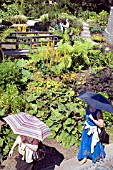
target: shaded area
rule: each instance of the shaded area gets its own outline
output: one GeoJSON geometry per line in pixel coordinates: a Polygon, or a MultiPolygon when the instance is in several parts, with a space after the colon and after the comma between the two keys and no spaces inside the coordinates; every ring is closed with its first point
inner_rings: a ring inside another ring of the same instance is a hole
{"type": "MultiPolygon", "coordinates": [[[[52,139],[46,138],[43,142],[44,145],[47,145],[46,149],[48,152],[48,148],[50,152],[52,150],[49,148],[53,148],[52,151],[53,149],[53,153],[52,155],[47,153],[48,156],[49,154],[49,159],[46,157],[44,160],[48,163],[43,162],[45,161],[40,161],[45,164],[42,166],[41,164],[42,169],[41,170],[53,170],[53,169],[55,170],[56,168],[61,168],[64,163],[62,162],[66,162],[68,161],[65,161],[70,159],[70,160],[75,157],[76,157],[77,149],[77,147],[75,145],[71,147],[66,149],[64,148],[63,148],[62,144],[57,142],[56,139],[52,139]],[[54,154],[54,147],[56,149],[56,153],[55,151],[56,156],[54,154]],[[56,161],[53,159],[56,157],[56,161]],[[56,164],[58,167],[55,167],[56,164]],[[60,164],[60,167],[59,166],[58,164],[60,164]],[[53,160],[50,160],[51,159],[53,160]],[[47,162],[48,161],[50,162],[47,162]],[[56,163],[57,161],[57,164],[56,163]]],[[[17,170],[15,169],[16,165],[16,161],[15,158],[18,154],[18,152],[19,151],[15,150],[13,156],[11,158],[7,157],[6,160],[3,160],[1,165],[6,167],[2,167],[2,170],[17,170]]],[[[39,166],[40,166],[41,163],[37,163],[37,170],[40,170],[39,166]]],[[[76,162],[75,160],[74,163],[74,167],[76,163],[76,162]]],[[[1,170],[1,166],[0,168],[1,170]]]]}
{"type": "Polygon", "coordinates": [[[62,153],[61,154],[58,150],[57,151],[55,147],[52,147],[45,145],[46,149],[46,154],[44,159],[36,162],[35,167],[34,165],[34,170],[54,170],[55,166],[55,165],[60,166],[61,163],[64,159],[64,157],[62,153]]]}

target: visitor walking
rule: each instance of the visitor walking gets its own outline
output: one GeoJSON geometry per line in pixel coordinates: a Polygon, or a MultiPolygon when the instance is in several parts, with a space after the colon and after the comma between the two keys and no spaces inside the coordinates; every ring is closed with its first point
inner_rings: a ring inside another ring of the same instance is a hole
{"type": "Polygon", "coordinates": [[[9,153],[9,157],[11,157],[13,154],[14,149],[18,144],[18,149],[19,155],[17,159],[17,164],[16,166],[17,170],[33,170],[33,169],[35,162],[35,161],[33,160],[37,160],[36,155],[34,159],[34,150],[36,154],[36,151],[40,149],[39,141],[43,141],[46,137],[50,136],[51,134],[50,128],[42,121],[35,116],[22,112],[21,112],[17,114],[12,114],[7,116],[4,118],[3,119],[8,123],[15,134],[18,134],[18,136],[15,141],[9,153]]]}
{"type": "Polygon", "coordinates": [[[66,31],[69,27],[70,26],[69,21],[70,20],[66,19],[66,24],[63,24],[63,26],[65,30],[66,31]]]}
{"type": "Polygon", "coordinates": [[[33,165],[34,167],[35,162],[34,162],[32,157],[33,151],[37,151],[38,147],[38,143],[39,143],[37,139],[34,139],[30,137],[19,135],[18,136],[15,141],[9,153],[9,157],[11,157],[13,154],[14,149],[18,144],[18,148],[19,156],[18,155],[17,160],[16,169],[19,170],[33,170],[33,165]]]}
{"type": "Polygon", "coordinates": [[[102,95],[98,93],[92,92],[88,90],[83,90],[85,91],[81,91],[78,97],[87,103],[88,103],[88,105],[86,109],[86,120],[84,124],[82,135],[82,137],[78,154],[78,159],[80,162],[80,164],[84,164],[87,160],[87,158],[90,158],[92,161],[93,162],[99,161],[100,159],[104,159],[106,155],[104,149],[104,147],[102,143],[109,143],[109,135],[103,129],[104,124],[103,115],[101,110],[104,110],[108,112],[113,113],[113,107],[111,101],[102,95]],[[100,138],[100,135],[102,135],[102,138],[100,138]]]}
{"type": "Polygon", "coordinates": [[[57,20],[56,25],[55,25],[57,30],[61,30],[60,21],[61,20],[57,20]]]}
{"type": "Polygon", "coordinates": [[[60,28],[63,34],[64,31],[62,19],[60,19],[60,28]]]}
{"type": "Polygon", "coordinates": [[[79,160],[81,165],[87,162],[87,158],[90,158],[92,161],[93,162],[99,161],[100,159],[104,159],[106,155],[104,150],[104,146],[102,144],[99,140],[98,132],[97,128],[99,127],[103,127],[104,125],[103,116],[101,111],[97,109],[95,109],[90,105],[88,105],[86,109],[86,120],[84,124],[82,135],[82,137],[78,154],[78,160],[79,160]]]}

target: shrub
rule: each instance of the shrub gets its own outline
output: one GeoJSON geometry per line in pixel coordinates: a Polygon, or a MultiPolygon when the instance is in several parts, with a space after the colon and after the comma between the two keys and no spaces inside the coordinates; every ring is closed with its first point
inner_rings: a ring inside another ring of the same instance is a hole
{"type": "Polygon", "coordinates": [[[99,35],[94,35],[90,38],[94,41],[97,42],[104,42],[105,40],[105,38],[103,36],[99,35]]]}
{"type": "Polygon", "coordinates": [[[90,29],[89,27],[91,34],[103,33],[105,29],[105,26],[90,26],[90,29]]]}
{"type": "MultiPolygon", "coordinates": [[[[86,80],[83,84],[82,82],[81,85],[79,83],[79,88],[77,85],[74,87],[78,87],[75,91],[86,90],[86,89],[91,91],[102,92],[108,94],[107,97],[109,97],[111,101],[112,99],[113,101],[113,82],[112,84],[113,80],[113,69],[109,67],[106,67],[102,69],[97,69],[96,71],[91,73],[87,78],[86,76],[86,80]]],[[[81,82],[79,81],[77,82],[75,83],[77,83],[81,82]]]]}
{"type": "Polygon", "coordinates": [[[91,12],[87,10],[85,11],[81,11],[78,15],[78,17],[83,19],[85,22],[89,17],[90,13],[91,12]]]}
{"type": "Polygon", "coordinates": [[[4,2],[3,7],[4,10],[2,11],[0,11],[1,15],[0,13],[0,17],[2,17],[2,19],[7,20],[9,21],[11,16],[18,15],[19,15],[20,12],[17,5],[13,4],[9,5],[6,5],[4,2]]]}
{"type": "Polygon", "coordinates": [[[13,15],[15,16],[11,16],[9,17],[10,21],[14,24],[15,23],[23,24],[21,23],[26,23],[27,19],[26,16],[22,15],[13,15]]]}
{"type": "Polygon", "coordinates": [[[105,25],[105,27],[108,21],[108,19],[109,13],[106,11],[102,10],[99,14],[97,18],[97,23],[100,25],[105,25]]]}
{"type": "Polygon", "coordinates": [[[25,87],[25,83],[24,85],[22,81],[21,83],[22,75],[22,67],[21,63],[22,65],[21,61],[22,61],[21,59],[19,64],[19,60],[16,60],[12,61],[9,59],[5,59],[0,65],[0,85],[4,87],[5,88],[8,83],[16,84],[19,90],[20,88],[22,91],[22,87],[24,89],[25,87]]]}
{"type": "Polygon", "coordinates": [[[25,102],[23,98],[22,94],[20,94],[17,87],[15,87],[17,86],[12,84],[8,84],[7,83],[6,88],[4,91],[2,87],[0,90],[1,91],[0,106],[0,116],[2,113],[2,116],[5,115],[9,113],[16,113],[20,111],[22,111],[22,110],[24,106],[25,102]]]}
{"type": "Polygon", "coordinates": [[[83,28],[83,26],[82,21],[75,19],[74,20],[70,20],[71,22],[70,23],[70,27],[73,27],[77,29],[82,30],[83,28]]]}
{"type": "Polygon", "coordinates": [[[108,18],[109,14],[107,11],[102,10],[99,14],[97,14],[94,12],[90,13],[89,19],[93,20],[95,24],[97,24],[101,25],[106,26],[107,22],[108,22],[108,18]]]}

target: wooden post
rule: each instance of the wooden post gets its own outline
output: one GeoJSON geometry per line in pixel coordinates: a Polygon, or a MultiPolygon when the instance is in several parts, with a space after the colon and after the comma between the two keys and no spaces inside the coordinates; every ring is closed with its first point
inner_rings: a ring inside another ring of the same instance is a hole
{"type": "MultiPolygon", "coordinates": [[[[34,44],[36,41],[36,46],[39,46],[38,41],[39,43],[39,38],[34,38],[34,44]]],[[[38,32],[34,35],[38,36],[39,34],[39,32],[38,32]]]]}
{"type": "Polygon", "coordinates": [[[16,49],[20,48],[19,47],[19,40],[17,36],[16,41],[16,49]]]}
{"type": "Polygon", "coordinates": [[[32,50],[32,36],[30,39],[30,46],[32,50]]]}

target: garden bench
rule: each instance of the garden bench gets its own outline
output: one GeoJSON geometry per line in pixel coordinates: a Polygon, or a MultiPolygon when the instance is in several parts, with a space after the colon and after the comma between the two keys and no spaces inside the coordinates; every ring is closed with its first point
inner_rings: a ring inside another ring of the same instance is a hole
{"type": "MultiPolygon", "coordinates": [[[[19,45],[24,44],[24,45],[28,45],[31,49],[35,49],[39,47],[39,45],[44,44],[42,43],[47,44],[49,42],[53,42],[54,40],[54,43],[55,47],[58,41],[59,43],[59,36],[51,34],[51,33],[43,31],[38,31],[36,32],[14,32],[9,35],[11,36],[7,36],[4,41],[2,41],[0,45],[4,52],[4,54],[8,54],[8,49],[10,50],[9,53],[11,52],[12,53],[11,51],[16,50],[20,50],[21,46],[20,48],[19,45]],[[30,36],[25,36],[28,35],[30,36]],[[12,48],[13,46],[13,50],[12,48]]],[[[16,54],[15,51],[14,52],[14,54],[16,54]]]]}

